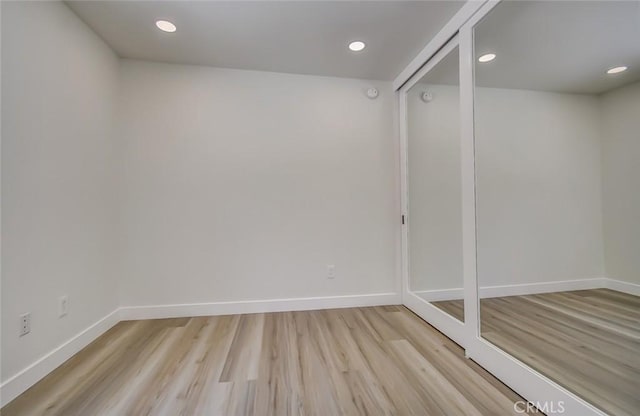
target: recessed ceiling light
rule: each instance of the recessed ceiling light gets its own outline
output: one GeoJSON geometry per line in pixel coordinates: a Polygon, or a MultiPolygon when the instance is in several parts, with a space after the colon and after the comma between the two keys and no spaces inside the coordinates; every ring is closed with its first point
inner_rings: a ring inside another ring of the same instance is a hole
{"type": "Polygon", "coordinates": [[[496,58],[496,54],[490,53],[488,53],[483,55],[478,58],[478,61],[482,63],[486,63],[491,61],[495,59],[496,58]]]}
{"type": "Polygon", "coordinates": [[[606,73],[609,74],[617,74],[626,71],[628,68],[625,66],[617,66],[619,67],[615,67],[608,69],[606,73]]]}
{"type": "Polygon", "coordinates": [[[156,20],[156,25],[161,31],[172,33],[176,31],[176,26],[172,23],[168,21],[164,20],[158,20],[157,22],[156,20]]]}
{"type": "Polygon", "coordinates": [[[349,44],[349,48],[350,50],[355,52],[362,51],[366,46],[364,42],[360,41],[354,41],[349,44]]]}

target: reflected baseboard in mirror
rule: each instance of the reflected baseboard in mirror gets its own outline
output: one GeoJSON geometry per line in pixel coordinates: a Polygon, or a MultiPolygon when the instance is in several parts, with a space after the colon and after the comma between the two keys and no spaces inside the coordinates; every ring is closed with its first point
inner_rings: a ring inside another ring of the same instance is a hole
{"type": "MultiPolygon", "coordinates": [[[[635,416],[640,414],[640,322],[640,297],[607,289],[594,289],[575,291],[481,299],[481,328],[483,337],[503,350],[609,414],[619,416],[635,416]]],[[[435,306],[454,316],[459,315],[461,300],[433,302],[435,306]]]]}
{"type": "Polygon", "coordinates": [[[464,310],[463,289],[450,289],[452,290],[432,291],[414,291],[415,295],[439,308],[439,309],[460,321],[464,323],[464,310]]]}

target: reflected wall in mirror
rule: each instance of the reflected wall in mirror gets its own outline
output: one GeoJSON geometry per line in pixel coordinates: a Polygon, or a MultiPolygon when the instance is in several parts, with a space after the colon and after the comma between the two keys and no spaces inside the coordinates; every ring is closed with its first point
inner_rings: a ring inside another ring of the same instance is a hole
{"type": "Polygon", "coordinates": [[[459,52],[456,46],[407,92],[408,142],[408,194],[409,216],[408,228],[409,244],[409,285],[412,292],[446,312],[460,321],[464,321],[463,302],[463,292],[461,222],[460,125],[459,52]]]}
{"type": "Polygon", "coordinates": [[[610,415],[640,415],[640,285],[640,2],[502,2],[474,28],[475,80],[474,98],[477,218],[477,268],[480,303],[482,337],[610,415]],[[495,59],[480,63],[480,56],[495,53],[495,59]],[[610,75],[613,67],[627,67],[610,75]]]}

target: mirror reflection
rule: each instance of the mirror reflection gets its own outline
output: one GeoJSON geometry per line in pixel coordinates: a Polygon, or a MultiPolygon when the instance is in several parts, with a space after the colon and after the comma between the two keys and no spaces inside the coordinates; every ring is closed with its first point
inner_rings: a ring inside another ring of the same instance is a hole
{"type": "Polygon", "coordinates": [[[640,270],[640,2],[502,2],[475,28],[475,127],[477,222],[477,265],[482,337],[610,415],[640,415],[640,270]]]}
{"type": "Polygon", "coordinates": [[[408,176],[409,220],[408,225],[409,247],[409,280],[410,290],[460,321],[464,321],[463,293],[461,219],[460,150],[459,53],[457,45],[409,90],[407,97],[408,137],[408,176]]]}

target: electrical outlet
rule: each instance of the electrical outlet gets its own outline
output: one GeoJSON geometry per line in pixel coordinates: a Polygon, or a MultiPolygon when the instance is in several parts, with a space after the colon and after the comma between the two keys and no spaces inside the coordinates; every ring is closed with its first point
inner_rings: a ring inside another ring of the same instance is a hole
{"type": "Polygon", "coordinates": [[[20,336],[24,336],[30,332],[31,322],[31,317],[30,313],[25,313],[27,314],[20,315],[20,336]]]}
{"type": "Polygon", "coordinates": [[[67,315],[68,311],[68,295],[64,295],[59,298],[59,318],[61,318],[67,315]]]}
{"type": "Polygon", "coordinates": [[[330,279],[334,279],[336,276],[336,272],[335,265],[327,265],[327,278],[330,279]]]}

